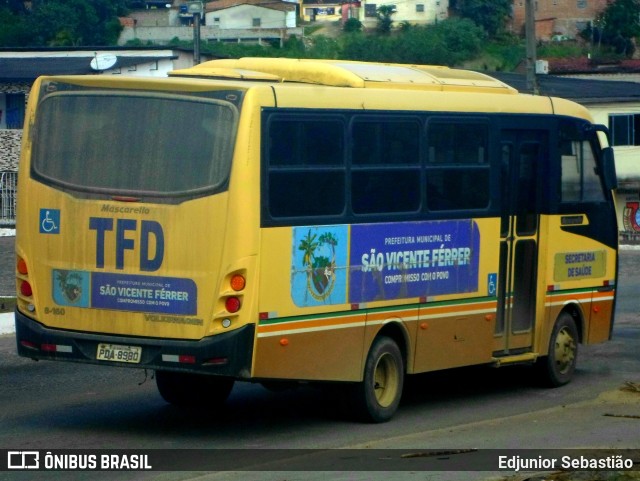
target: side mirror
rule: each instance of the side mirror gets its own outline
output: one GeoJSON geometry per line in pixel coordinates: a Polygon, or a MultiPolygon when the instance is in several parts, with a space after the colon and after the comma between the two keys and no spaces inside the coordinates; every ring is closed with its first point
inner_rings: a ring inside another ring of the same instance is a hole
{"type": "Polygon", "coordinates": [[[605,147],[602,151],[602,155],[601,159],[602,167],[601,165],[602,170],[604,183],[607,190],[612,190],[617,188],[617,178],[614,155],[613,148],[611,147],[605,147]]]}

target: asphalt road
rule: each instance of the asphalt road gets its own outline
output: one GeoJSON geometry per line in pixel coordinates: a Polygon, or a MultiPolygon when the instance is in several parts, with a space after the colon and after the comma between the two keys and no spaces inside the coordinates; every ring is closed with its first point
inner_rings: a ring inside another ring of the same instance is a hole
{"type": "MultiPolygon", "coordinates": [[[[0,336],[0,449],[91,449],[114,448],[144,449],[227,448],[250,449],[398,449],[412,454],[445,450],[547,448],[640,448],[640,392],[635,392],[626,383],[640,384],[640,275],[640,250],[624,250],[621,254],[621,273],[614,339],[608,343],[582,347],[574,382],[559,389],[543,389],[531,382],[531,371],[527,366],[501,369],[471,368],[417,376],[410,379],[399,412],[391,422],[381,425],[356,424],[340,414],[335,397],[309,386],[282,392],[270,392],[259,385],[237,384],[225,409],[185,412],[165,404],[156,391],[155,384],[144,371],[64,363],[36,362],[15,356],[14,335],[0,336]]],[[[403,480],[468,480],[493,479],[515,473],[424,471],[407,462],[407,471],[282,472],[256,457],[259,472],[105,473],[11,473],[10,479],[113,479],[288,480],[353,480],[368,479],[403,480]]]]}

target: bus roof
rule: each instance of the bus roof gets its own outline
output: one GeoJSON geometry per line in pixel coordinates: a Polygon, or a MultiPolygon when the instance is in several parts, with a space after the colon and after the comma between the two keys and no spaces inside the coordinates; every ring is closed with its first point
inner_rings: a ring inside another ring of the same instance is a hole
{"type": "Polygon", "coordinates": [[[289,82],[340,87],[363,88],[393,88],[438,91],[482,91],[494,93],[517,94],[517,90],[496,79],[481,73],[439,66],[363,62],[338,60],[299,59],[277,58],[247,58],[214,60],[185,69],[170,71],[169,76],[227,79],[278,82],[282,83],[289,82]]]}

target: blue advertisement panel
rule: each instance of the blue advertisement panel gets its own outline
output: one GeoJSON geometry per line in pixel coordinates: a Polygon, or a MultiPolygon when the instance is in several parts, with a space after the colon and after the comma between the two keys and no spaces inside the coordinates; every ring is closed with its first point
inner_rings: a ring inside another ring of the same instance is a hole
{"type": "Polygon", "coordinates": [[[197,313],[197,286],[192,279],[178,278],[104,273],[92,272],[91,277],[91,307],[108,309],[190,315],[197,313]]]}
{"type": "Polygon", "coordinates": [[[344,225],[333,226],[295,227],[293,231],[293,239],[291,269],[291,297],[295,304],[300,307],[346,303],[346,293],[348,238],[348,226],[344,225]]]}
{"type": "Polygon", "coordinates": [[[349,295],[349,303],[360,303],[374,301],[472,292],[478,290],[478,278],[480,234],[476,223],[472,220],[450,220],[399,223],[353,225],[351,229],[349,295]]]}

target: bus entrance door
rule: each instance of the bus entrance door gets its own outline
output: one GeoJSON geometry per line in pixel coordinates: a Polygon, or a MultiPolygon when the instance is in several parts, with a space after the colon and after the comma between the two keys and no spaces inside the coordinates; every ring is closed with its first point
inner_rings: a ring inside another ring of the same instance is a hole
{"type": "Polygon", "coordinates": [[[502,196],[498,298],[494,347],[494,357],[511,356],[530,352],[532,347],[536,302],[536,291],[540,194],[542,163],[547,151],[547,133],[543,131],[529,130],[524,131],[506,130],[502,132],[501,186],[502,196]]]}

